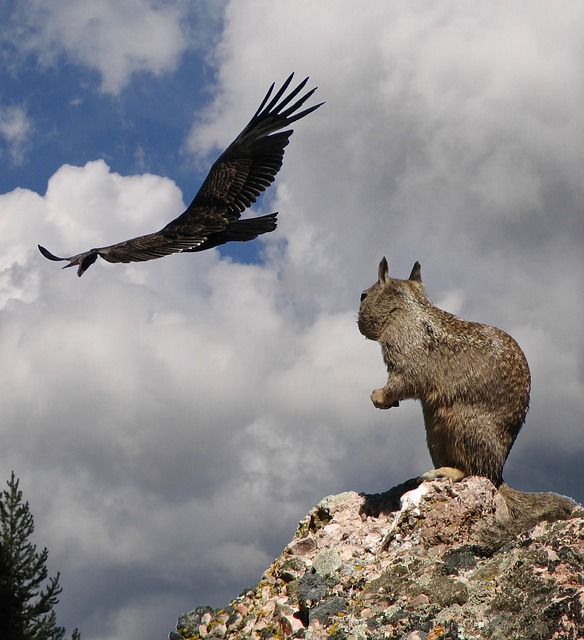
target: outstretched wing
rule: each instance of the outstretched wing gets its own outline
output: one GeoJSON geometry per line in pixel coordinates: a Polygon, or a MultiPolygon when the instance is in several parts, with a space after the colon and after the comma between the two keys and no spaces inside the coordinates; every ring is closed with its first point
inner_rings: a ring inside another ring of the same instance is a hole
{"type": "Polygon", "coordinates": [[[234,239],[241,241],[254,238],[275,228],[275,214],[254,220],[267,219],[262,223],[230,230],[230,225],[247,223],[238,220],[242,212],[254,203],[259,195],[273,182],[282,165],[284,152],[293,130],[281,130],[320,107],[322,103],[297,112],[317,89],[313,89],[296,99],[307,83],[308,77],[285,96],[293,77],[292,73],[272,98],[275,85],[271,86],[257,111],[244,129],[215,162],[194,199],[184,212],[159,231],[109,246],[97,248],[66,258],[60,258],[39,245],[40,252],[48,259],[69,261],[67,267],[77,265],[79,277],[100,256],[109,262],[129,262],[150,260],[178,252],[203,250],[234,239]]]}
{"type": "Polygon", "coordinates": [[[308,92],[290,106],[288,106],[304,88],[309,78],[304,79],[296,88],[282,99],[293,78],[292,73],[268,104],[275,85],[272,85],[254,116],[243,130],[214,163],[206,179],[192,202],[183,214],[168,224],[164,230],[187,233],[192,225],[198,226],[202,221],[206,227],[230,223],[237,219],[243,211],[252,205],[258,197],[274,180],[283,163],[284,150],[288,143],[293,130],[279,131],[320,107],[322,103],[310,107],[299,113],[295,113],[315,92],[316,88],[308,92]]]}

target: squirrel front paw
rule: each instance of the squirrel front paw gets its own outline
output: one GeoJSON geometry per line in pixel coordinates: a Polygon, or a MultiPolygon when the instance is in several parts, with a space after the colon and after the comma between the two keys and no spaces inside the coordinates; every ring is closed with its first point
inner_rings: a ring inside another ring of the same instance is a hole
{"type": "Polygon", "coordinates": [[[422,474],[419,478],[425,481],[429,480],[433,480],[441,478],[447,478],[451,480],[456,482],[461,480],[468,475],[463,471],[459,469],[451,467],[440,467],[431,470],[422,474]]]}
{"type": "Polygon", "coordinates": [[[398,407],[400,402],[396,401],[392,403],[388,403],[385,398],[384,389],[374,389],[370,396],[373,404],[376,408],[383,409],[388,409],[391,407],[398,407]]]}

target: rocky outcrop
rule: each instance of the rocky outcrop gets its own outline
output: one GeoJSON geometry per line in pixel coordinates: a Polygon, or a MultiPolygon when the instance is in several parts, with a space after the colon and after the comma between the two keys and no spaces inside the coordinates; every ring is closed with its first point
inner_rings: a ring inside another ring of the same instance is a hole
{"type": "Polygon", "coordinates": [[[578,507],[569,521],[543,522],[497,550],[485,543],[486,533],[508,515],[506,505],[496,488],[487,479],[474,477],[459,482],[437,481],[420,484],[414,479],[383,494],[367,495],[350,492],[324,498],[300,523],[293,540],[266,571],[257,586],[246,591],[224,608],[199,607],[181,616],[170,640],[210,638],[366,640],[396,639],[407,640],[470,640],[474,639],[521,640],[578,640],[584,638],[584,511],[578,507]]]}

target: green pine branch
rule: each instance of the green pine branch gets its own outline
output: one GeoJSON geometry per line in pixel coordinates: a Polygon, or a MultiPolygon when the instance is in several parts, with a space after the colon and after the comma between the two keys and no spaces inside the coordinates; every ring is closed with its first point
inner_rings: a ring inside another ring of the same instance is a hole
{"type": "MultiPolygon", "coordinates": [[[[45,548],[38,553],[36,546],[29,540],[34,531],[34,520],[27,502],[23,502],[19,482],[13,471],[7,488],[0,493],[0,627],[3,631],[2,640],[64,640],[65,629],[56,625],[56,615],[53,608],[59,601],[58,596],[63,592],[59,584],[60,574],[48,578],[47,561],[49,551],[45,548]]],[[[72,640],[80,640],[80,633],[76,628],[72,634],[72,640]]]]}

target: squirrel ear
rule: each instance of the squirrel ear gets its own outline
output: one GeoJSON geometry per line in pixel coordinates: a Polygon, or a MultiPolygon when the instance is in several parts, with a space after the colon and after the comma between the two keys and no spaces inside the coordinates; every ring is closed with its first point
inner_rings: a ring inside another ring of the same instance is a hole
{"type": "Polygon", "coordinates": [[[383,283],[387,280],[388,276],[388,266],[387,261],[385,257],[383,257],[379,265],[378,274],[378,281],[379,283],[383,283]]]}
{"type": "Polygon", "coordinates": [[[417,281],[421,282],[422,281],[421,274],[421,267],[420,262],[416,261],[409,277],[409,280],[417,281]]]}

